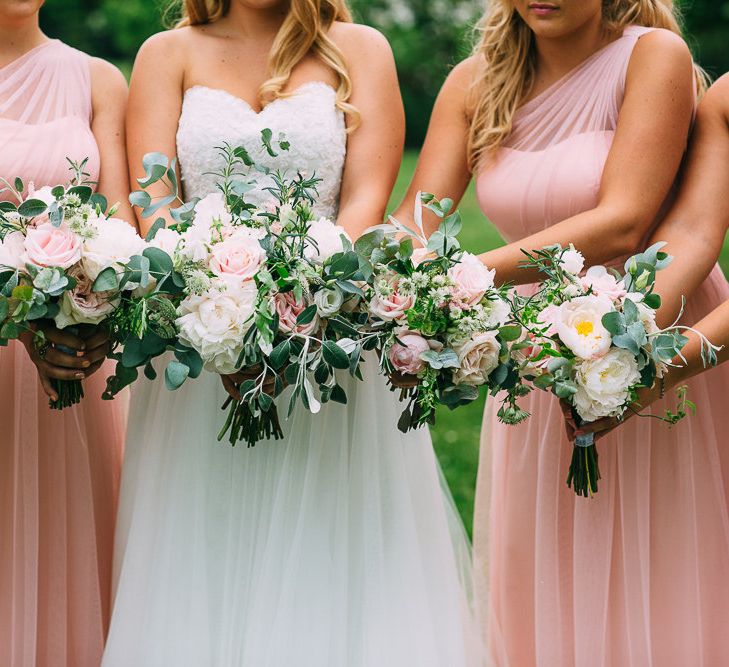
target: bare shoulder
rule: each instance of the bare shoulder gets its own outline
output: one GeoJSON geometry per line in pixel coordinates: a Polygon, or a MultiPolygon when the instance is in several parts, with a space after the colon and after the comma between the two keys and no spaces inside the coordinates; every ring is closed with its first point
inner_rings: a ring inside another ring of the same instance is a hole
{"type": "Polygon", "coordinates": [[[356,60],[366,62],[373,58],[379,61],[393,59],[392,50],[387,39],[381,32],[369,26],[353,23],[335,22],[329,30],[329,36],[336,45],[342,52],[347,60],[356,60]]]}
{"type": "Polygon", "coordinates": [[[90,68],[92,97],[95,107],[101,102],[105,103],[117,103],[125,101],[128,93],[127,81],[121,71],[113,64],[103,59],[95,57],[90,57],[90,68]]]}
{"type": "Polygon", "coordinates": [[[474,105],[473,94],[473,84],[483,64],[479,56],[472,56],[457,64],[448,75],[440,91],[439,98],[447,99],[450,107],[459,109],[468,117],[474,105]]]}
{"type": "Polygon", "coordinates": [[[722,119],[725,123],[729,125],[729,74],[724,74],[711,86],[702,99],[699,108],[699,114],[708,115],[713,117],[722,119]]]}
{"type": "Polygon", "coordinates": [[[156,63],[156,66],[180,67],[184,64],[182,56],[193,44],[196,35],[192,28],[186,27],[185,28],[173,29],[157,33],[148,38],[141,46],[135,60],[135,67],[140,63],[156,63]]]}
{"type": "Polygon", "coordinates": [[[653,65],[661,65],[666,68],[677,69],[681,68],[690,70],[692,63],[692,57],[688,46],[681,36],[669,30],[663,29],[655,29],[641,36],[638,40],[632,54],[630,64],[631,69],[638,67],[649,67],[653,65]]]}

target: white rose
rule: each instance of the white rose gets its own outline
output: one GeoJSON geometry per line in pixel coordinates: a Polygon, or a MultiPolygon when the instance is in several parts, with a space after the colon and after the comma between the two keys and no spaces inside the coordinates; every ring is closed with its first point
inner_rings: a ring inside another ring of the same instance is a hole
{"type": "Polygon", "coordinates": [[[344,245],[342,239],[343,236],[351,242],[350,238],[343,227],[336,225],[331,221],[325,218],[321,218],[310,223],[308,234],[312,241],[307,243],[304,253],[307,258],[316,262],[323,262],[333,255],[344,251],[344,245]]]}
{"type": "Polygon", "coordinates": [[[89,223],[96,229],[97,233],[94,238],[84,240],[83,250],[82,265],[86,274],[93,282],[102,270],[110,266],[128,262],[131,256],[141,254],[147,245],[133,227],[121,219],[100,217],[89,218],[89,223]]]}
{"type": "Polygon", "coordinates": [[[460,367],[453,372],[453,380],[455,384],[465,384],[475,386],[479,386],[486,383],[490,374],[499,364],[500,345],[498,341],[496,332],[490,331],[475,334],[464,342],[453,347],[459,359],[460,367]]]}
{"type": "Polygon", "coordinates": [[[23,258],[25,251],[25,236],[19,231],[15,231],[6,235],[0,243],[0,267],[7,267],[13,269],[24,270],[23,258]]]}
{"type": "Polygon", "coordinates": [[[207,370],[223,374],[229,374],[238,370],[238,361],[243,345],[243,339],[254,320],[254,308],[258,290],[252,282],[247,282],[238,288],[224,287],[222,283],[203,295],[190,295],[181,302],[176,323],[181,341],[198,351],[203,359],[207,370]]]}
{"type": "Polygon", "coordinates": [[[209,249],[212,244],[211,231],[209,226],[202,222],[200,223],[194,223],[183,232],[180,253],[184,258],[192,262],[207,262],[209,255],[209,249]]]}
{"type": "Polygon", "coordinates": [[[575,406],[580,417],[587,422],[610,416],[616,416],[622,413],[629,396],[629,389],[640,382],[640,375],[635,357],[627,350],[619,348],[612,348],[601,358],[582,362],[577,369],[576,375],[577,391],[574,397],[575,406]]]}
{"type": "Polygon", "coordinates": [[[148,242],[149,247],[154,247],[161,250],[166,253],[172,258],[176,249],[181,240],[181,237],[179,233],[173,230],[167,228],[163,228],[158,230],[154,238],[148,242]]]}
{"type": "Polygon", "coordinates": [[[570,244],[569,248],[562,253],[561,260],[561,264],[564,271],[574,275],[579,275],[583,270],[585,261],[583,255],[570,244]]]}
{"type": "Polygon", "coordinates": [[[344,296],[341,289],[336,287],[321,289],[314,294],[314,302],[317,307],[317,311],[320,317],[331,317],[337,314],[342,308],[344,301],[344,296]]]}
{"type": "Polygon", "coordinates": [[[577,356],[583,359],[592,359],[603,356],[611,347],[612,339],[610,334],[602,323],[602,317],[613,310],[613,305],[610,299],[603,297],[589,295],[576,298],[560,305],[555,315],[556,322],[555,326],[556,332],[564,344],[577,356]]]}
{"type": "Polygon", "coordinates": [[[223,194],[220,192],[214,192],[198,201],[194,208],[194,222],[209,229],[213,226],[218,225],[227,226],[231,224],[232,220],[232,215],[228,212],[223,194]]]}

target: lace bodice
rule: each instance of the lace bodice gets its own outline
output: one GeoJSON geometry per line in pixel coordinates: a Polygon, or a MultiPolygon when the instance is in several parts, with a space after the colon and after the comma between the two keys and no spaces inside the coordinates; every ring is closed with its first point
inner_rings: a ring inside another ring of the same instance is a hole
{"type": "MultiPolygon", "coordinates": [[[[185,94],[177,134],[177,149],[184,191],[187,197],[204,196],[215,190],[215,177],[208,173],[220,169],[223,160],[216,148],[225,143],[244,146],[259,164],[282,171],[297,170],[308,176],[315,175],[323,180],[318,185],[319,198],[314,212],[318,215],[336,218],[346,146],[346,133],[343,113],[335,107],[336,91],[328,84],[315,81],[300,86],[288,97],[277,99],[256,113],[247,102],[223,90],[198,85],[188,89],[185,94]],[[290,144],[289,150],[280,152],[277,158],[270,157],[261,146],[261,131],[266,128],[271,129],[275,138],[282,133],[290,144]]],[[[268,184],[266,177],[259,177],[259,188],[246,195],[249,200],[262,205],[271,200],[271,195],[263,190],[268,184]]]]}

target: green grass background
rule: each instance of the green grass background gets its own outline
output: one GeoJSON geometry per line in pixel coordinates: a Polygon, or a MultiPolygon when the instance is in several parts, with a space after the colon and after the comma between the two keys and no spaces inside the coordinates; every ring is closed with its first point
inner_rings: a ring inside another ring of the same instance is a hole
{"type": "MultiPolygon", "coordinates": [[[[457,505],[468,531],[471,532],[479,447],[479,440],[484,404],[483,396],[478,401],[453,411],[443,408],[438,412],[436,426],[431,430],[435,449],[457,505]]],[[[463,220],[463,228],[459,238],[465,249],[478,254],[503,244],[501,237],[480,211],[472,183],[459,207],[463,220]]],[[[391,199],[389,210],[394,210],[403,197],[417,161],[417,151],[406,151],[396,186],[391,199]]],[[[720,261],[725,272],[729,273],[729,240],[725,245],[720,261]]]]}

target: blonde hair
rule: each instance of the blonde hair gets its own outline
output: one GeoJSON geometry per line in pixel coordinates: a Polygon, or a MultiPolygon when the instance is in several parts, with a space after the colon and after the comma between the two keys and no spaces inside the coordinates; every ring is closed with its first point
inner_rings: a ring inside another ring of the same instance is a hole
{"type": "MultiPolygon", "coordinates": [[[[511,0],[488,0],[489,6],[477,27],[480,37],[473,53],[477,61],[477,70],[470,93],[471,119],[467,146],[469,166],[473,172],[485,160],[491,157],[511,133],[515,111],[520,103],[529,92],[534,80],[536,56],[532,31],[513,7],[511,0]]],[[[682,33],[677,10],[672,0],[603,0],[603,25],[609,33],[620,34],[625,27],[632,25],[667,29],[679,35],[682,33]]],[[[702,93],[708,85],[708,78],[702,69],[695,65],[698,92],[702,93]]]]}
{"type": "MultiPolygon", "coordinates": [[[[336,106],[350,117],[349,129],[354,129],[359,121],[359,114],[355,107],[348,102],[352,92],[352,85],[343,55],[338,47],[328,36],[329,29],[336,22],[352,22],[352,17],[345,0],[290,0],[289,10],[275,38],[269,57],[269,78],[259,88],[259,101],[264,105],[274,100],[288,95],[283,90],[290,78],[292,70],[310,51],[335,73],[338,80],[336,106]]],[[[231,0],[179,0],[172,5],[181,10],[181,17],[175,27],[180,27],[210,23],[224,17],[230,9],[231,0]]]]}

